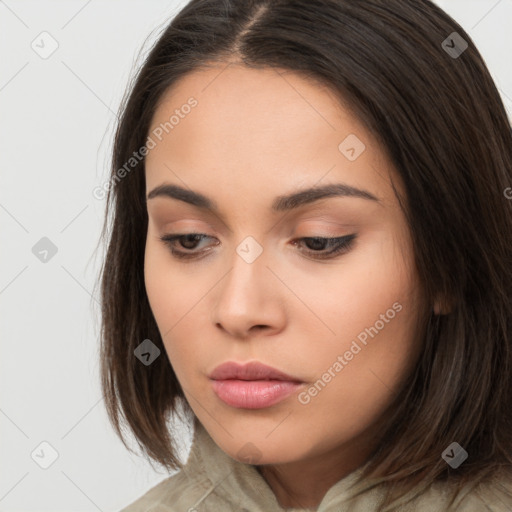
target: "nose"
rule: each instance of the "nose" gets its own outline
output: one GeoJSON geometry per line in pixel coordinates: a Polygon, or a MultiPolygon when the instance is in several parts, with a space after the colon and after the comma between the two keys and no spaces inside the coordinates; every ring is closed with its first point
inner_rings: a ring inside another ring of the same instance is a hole
{"type": "Polygon", "coordinates": [[[257,333],[264,332],[268,335],[278,332],[283,329],[286,319],[285,309],[286,301],[285,293],[286,289],[276,276],[276,269],[271,269],[272,263],[267,256],[270,252],[263,250],[262,254],[250,263],[235,253],[231,261],[232,266],[213,291],[214,306],[212,312],[214,325],[238,339],[246,339],[257,333]]]}

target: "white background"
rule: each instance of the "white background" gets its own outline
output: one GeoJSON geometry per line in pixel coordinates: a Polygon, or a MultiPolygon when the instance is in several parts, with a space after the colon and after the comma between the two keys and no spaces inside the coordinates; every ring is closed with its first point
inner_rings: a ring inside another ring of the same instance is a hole
{"type": "MultiPolygon", "coordinates": [[[[92,190],[107,179],[111,138],[117,109],[143,44],[145,51],[185,1],[30,1],[0,0],[0,92],[1,168],[0,209],[2,260],[0,271],[1,342],[0,379],[0,512],[31,511],[118,511],[168,475],[155,472],[143,459],[129,454],[113,432],[106,417],[99,387],[98,341],[99,323],[98,290],[95,286],[102,252],[97,247],[104,211],[104,201],[93,198],[92,190]],[[48,469],[41,469],[30,456],[43,440],[51,444],[60,455],[48,469]],[[56,52],[44,60],[30,46],[45,30],[59,43],[56,52]],[[32,253],[32,248],[42,237],[50,238],[58,252],[44,264],[32,253]]],[[[438,0],[438,4],[457,20],[473,39],[487,63],[508,110],[512,114],[512,0],[438,0]]],[[[184,435],[183,454],[187,454],[191,440],[184,435]]]]}

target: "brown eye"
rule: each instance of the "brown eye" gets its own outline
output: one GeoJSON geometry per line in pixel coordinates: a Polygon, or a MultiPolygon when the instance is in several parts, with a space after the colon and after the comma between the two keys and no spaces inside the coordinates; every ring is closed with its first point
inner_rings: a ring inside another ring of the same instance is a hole
{"type": "Polygon", "coordinates": [[[213,237],[199,233],[188,233],[186,234],[170,234],[161,236],[160,240],[168,246],[173,256],[184,259],[189,258],[197,258],[200,254],[205,252],[205,250],[191,252],[189,253],[176,249],[176,242],[178,242],[180,247],[189,251],[193,251],[201,240],[213,237]]]}
{"type": "Polygon", "coordinates": [[[348,251],[352,248],[353,242],[357,235],[355,233],[350,235],[335,238],[317,237],[304,237],[296,240],[300,242],[303,241],[308,248],[306,252],[310,254],[313,258],[324,259],[335,257],[337,255],[348,251]],[[329,246],[331,249],[326,251],[329,246]]]}
{"type": "Polygon", "coordinates": [[[190,250],[194,249],[198,242],[201,240],[202,236],[197,234],[188,234],[183,236],[182,236],[178,239],[180,244],[186,249],[190,250]]]}

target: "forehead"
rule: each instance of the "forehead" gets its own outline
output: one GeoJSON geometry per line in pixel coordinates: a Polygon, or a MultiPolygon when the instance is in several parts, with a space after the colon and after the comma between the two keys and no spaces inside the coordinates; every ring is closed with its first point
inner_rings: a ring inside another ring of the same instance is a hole
{"type": "Polygon", "coordinates": [[[151,124],[153,128],[168,120],[175,110],[179,110],[193,96],[199,104],[180,121],[181,129],[173,128],[172,135],[177,137],[187,123],[183,122],[187,116],[194,119],[194,131],[206,138],[201,130],[207,130],[209,139],[227,134],[232,136],[239,132],[239,139],[250,133],[252,143],[267,142],[280,133],[279,142],[283,142],[295,135],[303,135],[311,139],[317,130],[334,132],[344,127],[349,127],[361,133],[365,131],[356,118],[350,114],[331,89],[315,80],[299,75],[293,71],[268,68],[254,69],[232,64],[227,65],[211,64],[208,68],[195,71],[186,75],[165,92],[160,100],[151,124]],[[214,123],[216,127],[214,134],[211,129],[214,123]],[[286,132],[281,132],[279,128],[287,128],[286,132]]]}
{"type": "Polygon", "coordinates": [[[329,87],[291,71],[271,68],[253,69],[237,65],[218,64],[185,75],[163,95],[151,123],[149,136],[160,128],[160,139],[146,157],[146,181],[148,190],[164,182],[175,182],[183,179],[193,189],[214,190],[238,186],[241,191],[257,182],[261,191],[268,189],[269,196],[275,196],[271,189],[279,188],[285,190],[303,185],[313,185],[321,180],[346,182],[354,186],[362,186],[383,199],[388,192],[389,163],[376,141],[329,87]],[[197,103],[192,109],[187,107],[191,98],[197,103]],[[355,148],[356,158],[346,151],[355,148]]]}

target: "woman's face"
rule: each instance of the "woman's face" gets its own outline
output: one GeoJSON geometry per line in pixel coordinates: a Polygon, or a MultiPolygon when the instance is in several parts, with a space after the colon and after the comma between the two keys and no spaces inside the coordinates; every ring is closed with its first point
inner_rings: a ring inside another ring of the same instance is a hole
{"type": "MultiPolygon", "coordinates": [[[[411,238],[391,185],[392,167],[375,139],[326,89],[289,71],[220,65],[188,75],[164,96],[154,116],[149,133],[152,148],[146,158],[146,193],[166,184],[184,189],[188,194],[155,193],[147,201],[149,220],[145,257],[145,282],[150,304],[171,363],[190,406],[217,444],[234,459],[261,464],[295,462],[335,453],[358,466],[369,453],[379,421],[416,363],[420,347],[414,331],[421,305],[411,238]],[[214,382],[209,376],[218,365],[230,361],[241,363],[257,361],[294,377],[300,384],[270,383],[273,388],[289,390],[279,401],[269,402],[264,383],[214,382]],[[166,244],[160,236],[197,233],[204,237],[185,237],[166,244]],[[191,204],[192,191],[206,198],[200,205],[191,204]],[[331,193],[300,192],[332,185],[331,193]],[[343,237],[345,246],[321,239],[343,237]],[[172,254],[171,248],[192,257],[182,259],[172,254]],[[360,190],[347,196],[345,186],[360,190]]],[[[398,190],[402,190],[398,177],[393,174],[398,190]]]]}

